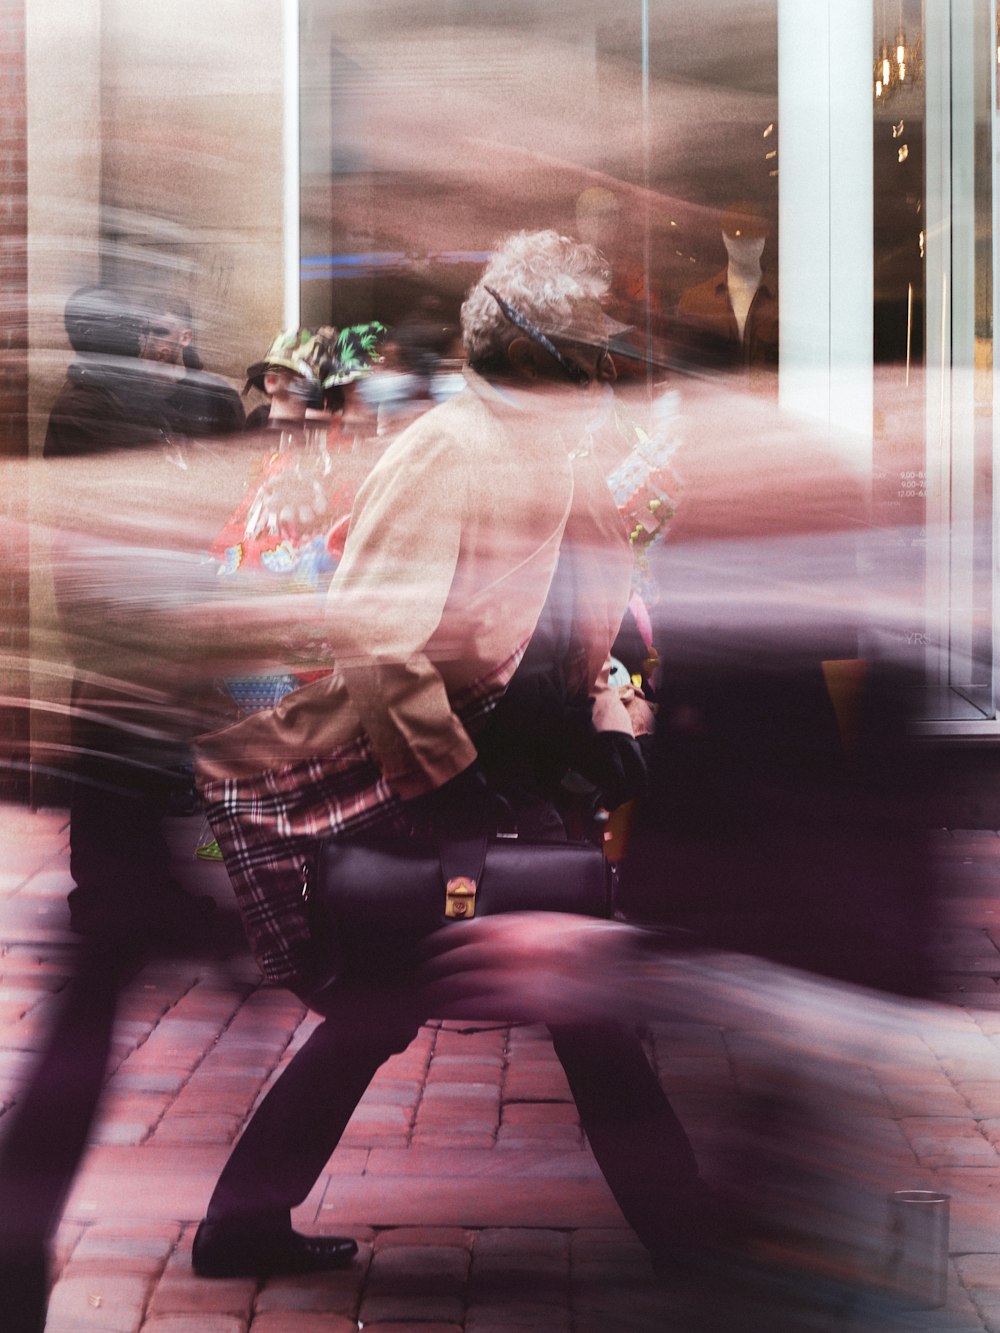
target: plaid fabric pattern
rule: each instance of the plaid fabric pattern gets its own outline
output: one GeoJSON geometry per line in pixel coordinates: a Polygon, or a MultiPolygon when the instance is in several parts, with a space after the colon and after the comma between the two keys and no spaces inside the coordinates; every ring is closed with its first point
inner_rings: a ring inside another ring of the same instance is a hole
{"type": "MultiPolygon", "coordinates": [[[[319,839],[402,823],[404,806],[382,777],[366,737],[362,736],[334,751],[248,777],[230,778],[205,784],[202,790],[208,820],[222,850],[251,950],[266,979],[278,984],[292,984],[306,972],[311,961],[309,924],[302,893],[304,869],[319,839]]],[[[526,642],[498,667],[462,691],[451,703],[469,734],[474,736],[499,702],[525,651],[526,642]]]]}

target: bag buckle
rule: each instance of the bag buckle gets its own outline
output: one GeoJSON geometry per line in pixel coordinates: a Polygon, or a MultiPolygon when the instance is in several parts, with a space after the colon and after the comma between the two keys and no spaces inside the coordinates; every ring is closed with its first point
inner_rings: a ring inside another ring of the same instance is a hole
{"type": "Polygon", "coordinates": [[[465,876],[458,876],[446,881],[446,892],[445,917],[451,919],[471,919],[475,914],[475,899],[477,887],[475,881],[465,876]]]}

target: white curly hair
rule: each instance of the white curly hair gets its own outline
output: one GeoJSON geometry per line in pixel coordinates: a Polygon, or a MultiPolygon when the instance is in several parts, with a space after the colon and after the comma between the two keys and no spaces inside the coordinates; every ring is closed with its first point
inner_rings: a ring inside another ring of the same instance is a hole
{"type": "Polygon", "coordinates": [[[538,325],[545,334],[558,336],[573,324],[575,309],[582,300],[602,302],[611,280],[605,260],[595,248],[549,230],[515,233],[501,240],[476,285],[470,291],[460,310],[463,341],[468,361],[473,367],[487,363],[503,351],[512,331],[510,323],[486,288],[491,287],[520,313],[538,325]]]}

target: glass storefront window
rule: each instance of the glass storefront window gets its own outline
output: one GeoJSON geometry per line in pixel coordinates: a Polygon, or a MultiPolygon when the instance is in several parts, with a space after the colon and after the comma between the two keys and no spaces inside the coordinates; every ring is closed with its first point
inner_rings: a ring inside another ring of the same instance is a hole
{"type": "MultiPolygon", "coordinates": [[[[513,229],[549,226],[599,243],[613,264],[616,307],[636,356],[631,386],[626,363],[623,392],[684,375],[711,376],[735,360],[703,308],[728,263],[721,232],[727,209],[739,206],[763,236],[763,272],[774,295],[774,324],[739,366],[745,382],[778,398],[777,289],[780,220],[790,217],[788,194],[779,210],[779,30],[798,0],[719,0],[707,9],[678,0],[634,0],[611,13],[596,0],[516,0],[500,5],[454,0],[390,0],[374,9],[360,0],[303,0],[299,6],[301,143],[299,296],[303,324],[344,324],[373,318],[418,328],[442,363],[458,364],[457,314],[463,293],[497,237],[513,229]]],[[[875,516],[894,532],[893,571],[907,606],[906,649],[927,683],[925,715],[951,725],[989,722],[997,716],[994,682],[994,133],[997,40],[995,6],[987,0],[872,0],[871,6],[817,6],[813,24],[828,23],[829,84],[797,79],[796,121],[819,126],[825,114],[835,140],[843,108],[837,63],[871,16],[872,215],[870,384],[854,393],[852,429],[870,469],[875,516]]],[[[843,333],[829,339],[830,358],[857,389],[869,374],[867,348],[847,347],[843,333]]],[[[827,248],[837,250],[837,220],[851,204],[841,186],[826,215],[827,248]]],[[[831,431],[845,408],[833,367],[827,385],[831,431]]],[[[807,266],[813,237],[805,235],[786,251],[807,266]]]]}
{"type": "Polygon", "coordinates": [[[925,306],[926,569],[928,716],[955,724],[995,719],[994,647],[995,625],[994,586],[995,548],[993,376],[995,371],[994,324],[994,139],[996,64],[996,9],[984,0],[926,0],[924,65],[926,81],[924,230],[925,306]]]}
{"type": "MultiPolygon", "coordinates": [[[[776,281],[778,185],[776,1],[713,4],[710,15],[680,0],[637,0],[611,9],[595,0],[511,0],[506,4],[394,1],[375,7],[352,0],[304,0],[301,7],[302,233],[301,307],[303,323],[344,323],[366,318],[437,322],[446,349],[462,295],[497,237],[515,229],[549,227],[599,243],[613,264],[616,317],[629,324],[640,377],[650,351],[656,378],[678,359],[696,373],[726,362],[732,351],[692,316],[681,339],[670,335],[683,296],[716,278],[727,262],[720,222],[732,204],[751,211],[766,240],[763,265],[776,281]]],[[[777,353],[776,321],[756,339],[754,361],[773,378],[777,353]]]]}

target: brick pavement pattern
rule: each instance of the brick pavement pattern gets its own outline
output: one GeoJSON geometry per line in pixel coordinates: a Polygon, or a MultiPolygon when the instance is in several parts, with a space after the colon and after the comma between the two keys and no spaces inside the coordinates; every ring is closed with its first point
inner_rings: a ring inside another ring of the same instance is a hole
{"type": "MultiPolygon", "coordinates": [[[[434,1023],[380,1071],[322,1177],[293,1220],[301,1229],[354,1234],[361,1244],[358,1260],[345,1272],[290,1279],[205,1281],[190,1271],[191,1236],[231,1144],[256,1103],[317,1022],[290,994],[262,987],[233,920],[230,946],[205,958],[159,961],[144,968],[122,999],[99,1121],[66,1205],[55,1248],[47,1333],[348,1333],[493,1333],[531,1329],[546,1333],[714,1333],[733,1328],[732,1306],[713,1304],[713,1292],[655,1281],[644,1251],[627,1228],[589,1154],[566,1084],[543,1027],[434,1023]]],[[[938,844],[951,888],[938,959],[940,1002],[837,1089],[833,1115],[823,1087],[822,1052],[803,1052],[795,1070],[771,1068],[769,1034],[760,1025],[730,1030],[690,1021],[662,1021],[648,1032],[650,1055],[708,1170],[756,1183],[740,1145],[755,1143],[754,1168],[782,1209],[807,1219],[813,1242],[807,1261],[790,1243],[775,1252],[788,1276],[780,1313],[750,1291],[738,1326],[763,1333],[780,1328],[1000,1333],[1000,834],[942,831],[938,844]],[[938,1189],[951,1195],[950,1278],[945,1309],[903,1312],[883,1297],[885,1195],[899,1188],[938,1189]],[[862,1274],[865,1297],[817,1322],[803,1291],[862,1274]]],[[[65,902],[69,885],[66,813],[0,804],[0,1130],[44,1042],[47,1020],[69,975],[73,945],[65,902]]],[[[169,822],[178,871],[188,886],[231,906],[224,869],[193,859],[198,817],[169,822]]]]}

